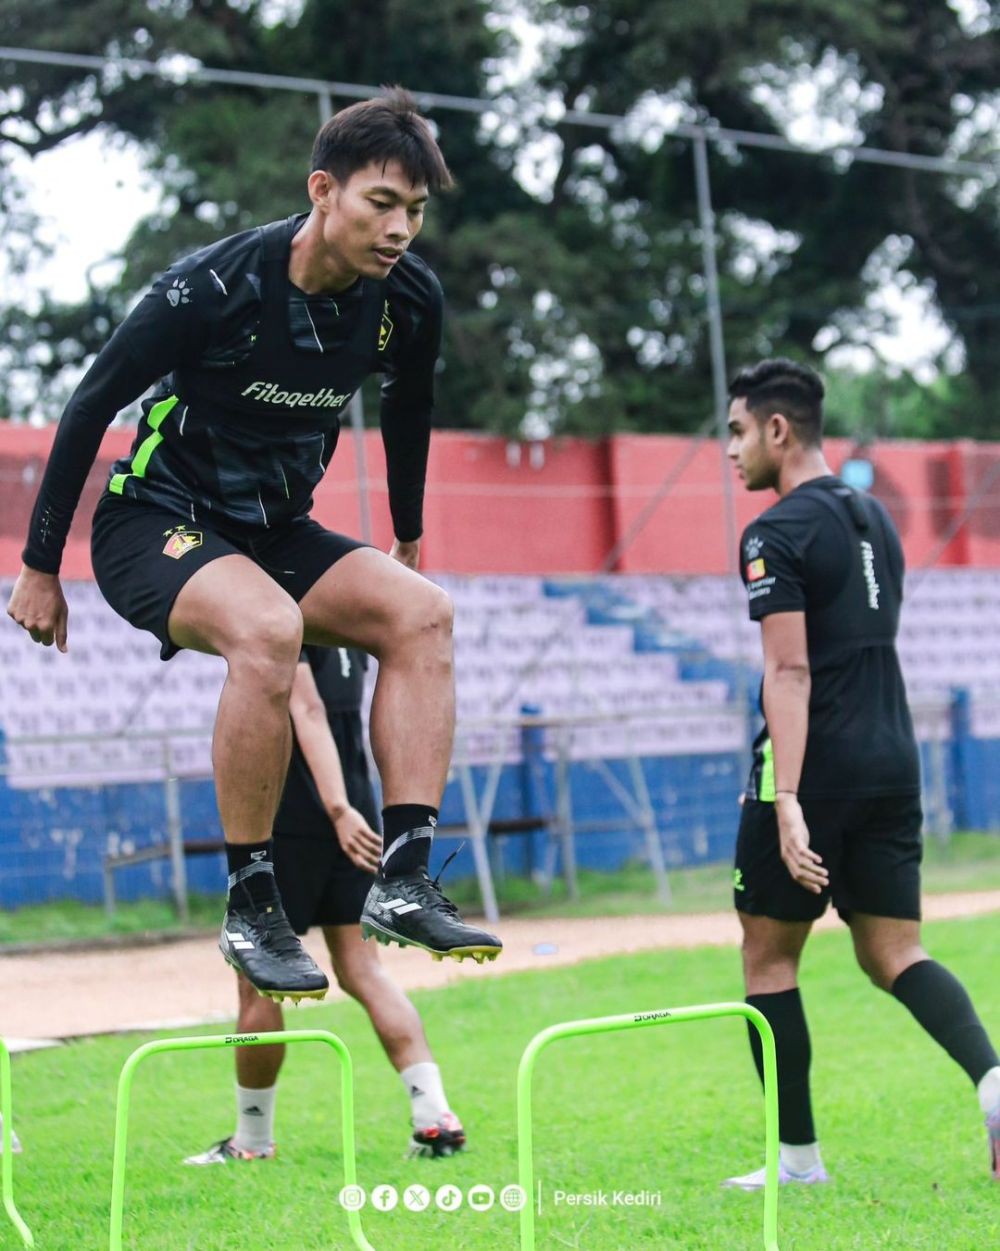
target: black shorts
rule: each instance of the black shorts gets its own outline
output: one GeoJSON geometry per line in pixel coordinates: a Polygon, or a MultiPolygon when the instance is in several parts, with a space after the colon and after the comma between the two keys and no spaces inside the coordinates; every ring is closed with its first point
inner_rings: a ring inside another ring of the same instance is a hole
{"type": "Polygon", "coordinates": [[[297,934],[305,934],[311,926],[358,925],[366,897],[375,879],[373,875],[353,865],[341,848],[332,826],[328,835],[307,835],[274,831],[273,856],[277,886],[290,923],[297,934]]]}
{"type": "Polygon", "coordinates": [[[743,806],[736,847],[734,881],[734,905],[738,911],[785,921],[812,921],[822,915],[831,899],[845,921],[853,911],[884,917],[919,920],[922,810],[918,793],[892,796],[841,798],[828,797],[802,798],[802,809],[810,834],[810,846],[820,855],[831,879],[829,887],[818,896],[794,882],[781,858],[775,804],[748,799],[743,806]]]}
{"type": "MultiPolygon", "coordinates": [[[[279,823],[274,832],[273,855],[276,881],[287,916],[295,932],[302,935],[312,926],[357,924],[374,876],[354,865],[341,848],[332,825],[326,830],[309,833],[282,828],[279,823]]],[[[375,799],[367,773],[361,769],[352,770],[341,748],[341,758],[344,765],[345,787],[349,801],[376,831],[380,828],[375,799]]]]}
{"type": "Polygon", "coordinates": [[[168,619],[178,593],[194,573],[214,559],[236,553],[248,557],[298,603],[326,571],[345,555],[366,545],[330,531],[307,516],[263,532],[249,535],[223,534],[200,523],[189,523],[181,516],[149,504],[104,496],[95,511],[91,547],[95,578],[105,599],[118,614],[137,628],[151,632],[161,643],[161,659],[168,660],[180,650],[168,635],[168,619]]]}

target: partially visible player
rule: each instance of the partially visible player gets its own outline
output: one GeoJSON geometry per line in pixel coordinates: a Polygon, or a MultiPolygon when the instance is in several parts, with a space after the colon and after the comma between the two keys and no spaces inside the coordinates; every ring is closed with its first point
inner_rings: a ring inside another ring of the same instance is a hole
{"type": "MultiPolygon", "coordinates": [[[[22,1147],[17,1135],[11,1126],[11,1135],[12,1153],[15,1154],[21,1153],[22,1147]]],[[[3,1148],[2,1129],[3,1123],[2,1116],[0,1116],[0,1154],[3,1154],[3,1148]]]]}
{"type": "MultiPolygon", "coordinates": [[[[382,852],[376,804],[368,771],[360,710],[366,657],[354,649],[307,647],[297,668],[290,700],[293,749],[287,780],[275,821],[274,862],[278,888],[291,924],[299,936],[315,925],[321,925],[338,985],[364,1007],[391,1063],[398,1071],[411,1102],[410,1155],[443,1156],[464,1148],[465,1134],[449,1105],[416,1008],[380,965],[377,944],[362,941],[358,922],[382,852]]],[[[275,1153],[273,1130],[278,1076],[285,1055],[283,1045],[236,1048],[237,1120],[235,1131],[202,1154],[189,1157],[185,1163],[199,1165],[272,1158],[275,1153]]],[[[272,1000],[259,996],[244,976],[240,975],[238,1033],[259,1034],[284,1028],[282,1009],[272,1000]]]]}
{"type": "MultiPolygon", "coordinates": [[[[776,1036],[780,1106],[780,1174],[783,1182],[827,1181],[813,1122],[809,1078],[811,1043],[798,985],[799,958],[813,924],[831,900],[850,928],[858,963],[877,987],[893,995],[964,1070],[975,1086],[988,1131],[992,1174],[1000,1180],[1000,1060],[961,982],[925,952],[920,933],[921,802],[918,753],[895,645],[903,590],[904,554],[893,522],[880,502],[850,489],[832,473],[821,450],[823,383],[813,370],[785,359],[773,359],[737,373],[730,389],[728,454],[749,491],[775,490],[780,500],[747,527],[741,541],[741,572],[748,591],[751,619],[761,622],[764,662],[761,702],[766,724],[758,739],[742,812],[736,851],[734,902],[742,925],[747,1001],[765,1014],[776,1036]]],[[[727,1184],[755,1190],[763,1184],[764,1170],[729,1179],[727,1184]]],[[[764,1076],[759,1041],[749,1030],[757,1071],[764,1076]]]]}

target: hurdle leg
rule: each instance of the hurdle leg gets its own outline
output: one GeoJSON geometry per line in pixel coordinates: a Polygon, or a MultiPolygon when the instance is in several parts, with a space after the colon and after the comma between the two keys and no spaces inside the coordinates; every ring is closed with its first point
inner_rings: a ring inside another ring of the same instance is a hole
{"type": "Polygon", "coordinates": [[[2,1176],[2,1192],[4,1208],[26,1247],[34,1247],[34,1239],[30,1229],[20,1215],[14,1202],[13,1185],[13,1152],[12,1085],[10,1052],[0,1038],[0,1115],[3,1121],[2,1142],[2,1156],[0,1160],[0,1172],[2,1176]]]}
{"type": "MultiPolygon", "coordinates": [[[[253,1035],[215,1035],[157,1040],[139,1047],[127,1059],[120,1074],[117,1096],[110,1221],[110,1251],[121,1251],[129,1107],[134,1073],[139,1064],[150,1056],[165,1052],[216,1049],[238,1046],[271,1045],[306,1042],[321,1042],[332,1048],[340,1063],[342,1116],[342,1138],[344,1185],[354,1185],[357,1179],[356,1168],[352,1061],[346,1044],[333,1033],[322,1030],[295,1030],[253,1035]]],[[[359,1211],[347,1211],[347,1221],[354,1245],[362,1251],[375,1251],[365,1235],[359,1211]]]]}
{"type": "Polygon", "coordinates": [[[519,1065],[517,1083],[518,1175],[526,1200],[520,1214],[520,1251],[535,1251],[535,1233],[532,1104],[532,1079],[537,1058],[543,1050],[559,1039],[688,1021],[740,1016],[751,1022],[761,1038],[764,1062],[765,1141],[765,1171],[763,1237],[765,1251],[779,1251],[777,1237],[778,1166],[779,1158],[777,1072],[775,1043],[770,1025],[761,1012],[746,1003],[729,1002],[571,1021],[550,1027],[536,1034],[526,1047],[519,1065]]]}

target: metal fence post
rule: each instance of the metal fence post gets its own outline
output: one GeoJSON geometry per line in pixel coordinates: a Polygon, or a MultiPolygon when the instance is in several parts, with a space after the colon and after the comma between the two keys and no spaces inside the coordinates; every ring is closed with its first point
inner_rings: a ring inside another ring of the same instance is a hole
{"type": "Polygon", "coordinates": [[[978,828],[975,821],[974,782],[973,743],[971,729],[971,701],[968,689],[954,688],[951,695],[950,714],[953,795],[951,805],[956,829],[965,830],[978,828]]]}
{"type": "Polygon", "coordinates": [[[558,836],[562,852],[563,872],[566,881],[568,898],[576,900],[579,896],[575,847],[575,834],[572,795],[572,763],[570,754],[572,733],[571,727],[562,727],[562,732],[556,728],[557,748],[556,775],[558,836]]]}
{"type": "Polygon", "coordinates": [[[187,889],[183,826],[180,799],[179,781],[175,774],[170,739],[164,739],[164,763],[165,767],[164,796],[167,832],[172,870],[172,889],[179,919],[186,924],[189,919],[189,902],[187,889]]]}

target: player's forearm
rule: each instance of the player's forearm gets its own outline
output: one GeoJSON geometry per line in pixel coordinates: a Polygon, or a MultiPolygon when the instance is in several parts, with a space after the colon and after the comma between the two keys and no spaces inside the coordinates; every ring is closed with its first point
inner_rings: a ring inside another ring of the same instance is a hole
{"type": "Polygon", "coordinates": [[[764,712],[773,750],[775,791],[797,792],[807,743],[811,676],[808,666],[775,666],[765,668],[763,695],[764,712]]]}
{"type": "Polygon", "coordinates": [[[87,413],[73,413],[71,404],[60,424],[33,509],[22,559],[30,569],[49,574],[58,574],[66,540],[85,482],[97,456],[103,436],[111,419],[94,421],[87,413]]]}
{"type": "Polygon", "coordinates": [[[144,367],[131,356],[125,336],[120,329],[100,353],[72,396],[61,419],[34,506],[22,559],[28,567],[44,573],[58,573],[66,539],[88,475],[97,457],[104,434],[117,413],[144,393],[164,372],[161,361],[151,361],[144,367]]]}
{"type": "Polygon", "coordinates": [[[292,718],[297,740],[316,787],[325,811],[333,818],[344,812],[349,805],[340,757],[324,711],[297,711],[293,709],[292,718]]]}
{"type": "Polygon", "coordinates": [[[395,536],[404,543],[420,538],[423,532],[423,503],[431,427],[431,410],[401,410],[383,401],[381,413],[381,428],[386,457],[389,500],[395,536]]]}

